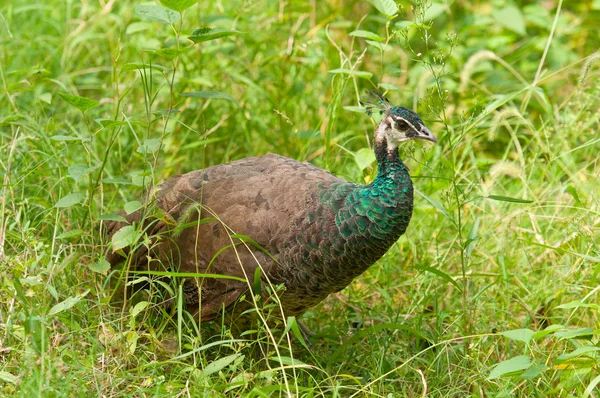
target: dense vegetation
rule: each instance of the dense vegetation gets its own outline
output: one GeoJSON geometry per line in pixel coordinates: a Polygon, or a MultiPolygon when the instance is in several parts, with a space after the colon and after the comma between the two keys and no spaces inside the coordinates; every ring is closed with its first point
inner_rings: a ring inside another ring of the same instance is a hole
{"type": "Polygon", "coordinates": [[[600,35],[600,1],[415,1],[216,1],[162,0],[163,4],[184,13],[158,8],[160,2],[115,1],[9,0],[0,5],[0,383],[3,396],[370,396],[517,396],[562,397],[599,396],[600,374],[600,136],[600,35]],[[141,299],[132,306],[113,306],[105,256],[112,243],[102,241],[101,224],[121,209],[136,210],[148,189],[171,175],[248,156],[273,152],[313,163],[353,182],[371,181],[375,173],[371,149],[373,123],[358,103],[365,90],[383,90],[393,103],[417,109],[441,145],[409,144],[400,149],[417,188],[414,217],[408,231],[385,257],[349,287],[307,313],[303,319],[315,333],[313,354],[292,334],[260,327],[257,341],[211,324],[196,324],[183,313],[170,314],[141,299]]]}

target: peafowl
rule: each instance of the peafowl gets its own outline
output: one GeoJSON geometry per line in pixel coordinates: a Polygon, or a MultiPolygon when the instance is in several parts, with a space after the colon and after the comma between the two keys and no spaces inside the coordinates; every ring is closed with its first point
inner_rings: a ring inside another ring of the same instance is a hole
{"type": "Polygon", "coordinates": [[[126,216],[127,222],[108,222],[108,239],[118,239],[116,232],[129,223],[144,231],[143,242],[107,255],[107,259],[113,266],[127,259],[128,268],[140,271],[169,271],[189,274],[180,282],[186,309],[198,319],[206,321],[215,319],[222,311],[236,322],[243,318],[242,313],[252,305],[250,298],[257,281],[262,289],[277,295],[281,315],[298,317],[330,295],[343,289],[381,257],[406,230],[411,218],[413,206],[413,189],[409,172],[398,155],[398,143],[414,139],[438,142],[416,113],[404,107],[394,106],[379,93],[373,93],[377,102],[366,104],[368,113],[377,108],[382,117],[375,130],[374,147],[379,172],[372,183],[364,185],[347,182],[311,164],[272,154],[244,159],[172,177],[162,184],[146,207],[126,216]],[[188,276],[194,274],[212,274],[216,276],[188,276]]]}

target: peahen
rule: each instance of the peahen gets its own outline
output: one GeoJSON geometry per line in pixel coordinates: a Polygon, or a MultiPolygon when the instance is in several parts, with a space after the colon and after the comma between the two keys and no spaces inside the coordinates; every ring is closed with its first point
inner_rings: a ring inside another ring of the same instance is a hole
{"type": "MultiPolygon", "coordinates": [[[[348,182],[310,164],[271,154],[260,157],[251,157],[173,177],[161,185],[152,204],[154,211],[149,210],[150,205],[125,217],[145,233],[145,243],[134,245],[130,253],[120,250],[106,256],[112,265],[125,261],[122,255],[128,255],[128,269],[186,273],[227,275],[234,278],[192,276],[183,279],[182,288],[186,309],[201,320],[212,320],[223,311],[235,322],[241,322],[239,315],[251,306],[251,294],[260,274],[262,288],[284,285],[277,291],[284,316],[300,316],[332,293],[342,290],[380,258],[405,231],[411,218],[413,206],[413,189],[409,172],[398,155],[398,144],[407,140],[422,139],[437,143],[436,139],[416,113],[404,107],[393,107],[385,97],[375,92],[377,104],[368,104],[367,109],[379,108],[382,118],[375,130],[374,147],[379,172],[372,183],[364,185],[348,182]]],[[[107,226],[109,239],[127,223],[111,221],[107,226]]]]}

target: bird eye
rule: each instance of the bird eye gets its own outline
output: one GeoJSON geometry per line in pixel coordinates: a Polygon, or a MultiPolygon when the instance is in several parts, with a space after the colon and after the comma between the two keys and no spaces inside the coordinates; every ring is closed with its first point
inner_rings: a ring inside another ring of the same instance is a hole
{"type": "Polygon", "coordinates": [[[408,126],[407,122],[403,121],[404,120],[400,120],[396,122],[396,128],[399,130],[405,130],[409,127],[408,126]]]}

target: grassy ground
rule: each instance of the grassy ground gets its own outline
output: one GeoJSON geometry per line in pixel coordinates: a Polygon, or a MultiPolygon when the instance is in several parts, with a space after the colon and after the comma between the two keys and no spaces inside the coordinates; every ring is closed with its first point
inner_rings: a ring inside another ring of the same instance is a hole
{"type": "Polygon", "coordinates": [[[181,20],[178,13],[138,7],[138,1],[7,1],[0,6],[0,352],[0,386],[3,396],[298,396],[565,397],[600,396],[600,238],[600,123],[599,0],[537,2],[500,0],[428,2],[354,1],[164,1],[170,5],[190,3],[181,20]],[[413,220],[406,235],[376,265],[346,289],[304,315],[305,323],[316,332],[313,355],[295,340],[282,339],[274,350],[269,330],[260,330],[260,342],[230,337],[224,329],[150,311],[144,301],[123,311],[111,305],[100,223],[142,196],[145,184],[156,184],[170,175],[269,151],[312,162],[352,181],[365,182],[374,177],[374,159],[368,150],[374,123],[356,109],[363,91],[377,87],[394,102],[415,108],[441,141],[439,146],[409,144],[401,149],[417,190],[413,220]],[[199,27],[221,28],[231,36],[193,43],[186,38],[199,27]],[[257,348],[272,345],[266,354],[257,348]]]}

